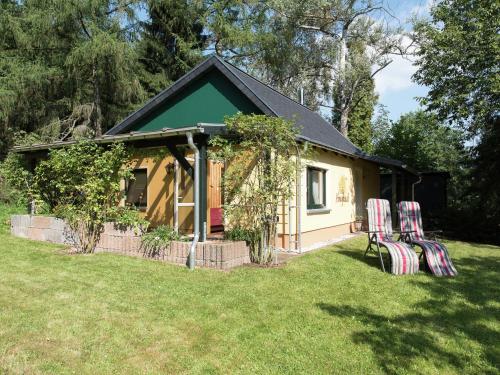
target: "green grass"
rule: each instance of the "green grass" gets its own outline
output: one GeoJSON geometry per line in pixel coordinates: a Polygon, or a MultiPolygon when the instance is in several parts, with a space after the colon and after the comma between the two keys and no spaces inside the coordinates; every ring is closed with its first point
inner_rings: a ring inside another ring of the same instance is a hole
{"type": "Polygon", "coordinates": [[[8,210],[2,207],[0,237],[0,373],[65,373],[88,374],[126,373],[259,373],[288,373],[307,374],[330,373],[368,374],[387,373],[401,374],[464,373],[490,374],[499,373],[500,313],[500,247],[456,242],[447,243],[460,276],[453,279],[431,277],[425,274],[406,277],[396,277],[381,273],[374,258],[366,262],[362,256],[366,238],[359,238],[294,259],[284,267],[271,269],[244,267],[228,273],[201,269],[191,272],[185,268],[147,260],[110,254],[67,255],[62,247],[15,238],[9,235],[5,220],[8,210]]]}

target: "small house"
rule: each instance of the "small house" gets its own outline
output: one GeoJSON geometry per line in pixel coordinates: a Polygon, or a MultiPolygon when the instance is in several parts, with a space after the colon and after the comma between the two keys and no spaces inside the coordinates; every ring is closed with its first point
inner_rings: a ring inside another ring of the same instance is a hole
{"type": "MultiPolygon", "coordinates": [[[[224,231],[222,181],[224,166],[209,159],[207,153],[210,138],[224,130],[224,118],[238,113],[278,116],[294,121],[301,131],[296,141],[300,144],[306,142],[316,149],[314,160],[305,160],[306,168],[302,172],[292,200],[284,203],[280,210],[277,245],[286,250],[300,251],[319,247],[356,229],[353,224],[362,222],[366,216],[365,204],[368,198],[378,197],[380,190],[379,168],[383,167],[403,176],[416,173],[399,161],[369,155],[359,149],[317,113],[284,95],[220,58],[214,56],[208,58],[95,141],[100,143],[123,142],[139,150],[166,150],[161,159],[142,151],[132,160],[135,178],[132,182],[122,185],[127,195],[122,204],[134,205],[154,225],[169,225],[186,234],[192,233],[196,223],[200,230],[200,242],[220,235],[224,231]],[[195,165],[194,154],[199,155],[199,166],[195,165]],[[196,190],[200,197],[195,199],[196,190]]],[[[45,145],[36,145],[18,148],[18,151],[33,156],[50,148],[68,146],[69,141],[45,145]]]]}

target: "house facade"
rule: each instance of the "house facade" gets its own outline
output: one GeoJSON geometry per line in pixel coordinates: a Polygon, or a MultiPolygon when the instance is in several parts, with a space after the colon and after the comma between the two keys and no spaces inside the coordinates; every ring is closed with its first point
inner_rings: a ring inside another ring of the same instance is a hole
{"type": "MultiPolygon", "coordinates": [[[[314,159],[301,161],[306,167],[301,171],[297,186],[293,187],[294,197],[280,207],[277,245],[287,250],[300,251],[322,246],[332,240],[353,230],[353,223],[366,217],[365,203],[367,199],[379,196],[380,167],[390,169],[395,173],[407,174],[413,172],[399,161],[368,155],[356,147],[318,114],[266,85],[218,57],[210,57],[98,139],[98,143],[124,142],[138,151],[131,162],[135,179],[131,182],[122,184],[127,196],[121,203],[136,206],[154,226],[163,224],[172,226],[189,235],[197,227],[200,232],[200,241],[219,235],[224,228],[222,182],[224,166],[208,159],[208,152],[210,137],[224,132],[224,118],[238,113],[277,116],[294,121],[301,131],[296,141],[300,144],[307,143],[315,149],[314,159]]],[[[35,155],[52,147],[63,147],[72,142],[61,142],[51,145],[36,145],[17,149],[29,155],[35,155]]]]}

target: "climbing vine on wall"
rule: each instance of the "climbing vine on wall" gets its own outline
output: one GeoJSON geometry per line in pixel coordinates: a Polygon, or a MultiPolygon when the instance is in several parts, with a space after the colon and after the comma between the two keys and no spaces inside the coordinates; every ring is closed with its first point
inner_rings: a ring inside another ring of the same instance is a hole
{"type": "Polygon", "coordinates": [[[273,260],[278,219],[278,208],[293,195],[297,168],[296,158],[298,147],[296,142],[297,130],[293,123],[280,118],[257,115],[248,115],[238,114],[225,120],[227,128],[227,135],[215,137],[211,142],[211,158],[225,163],[225,171],[223,180],[224,198],[224,213],[227,232],[245,233],[250,246],[250,257],[253,262],[266,265],[273,260]]]}

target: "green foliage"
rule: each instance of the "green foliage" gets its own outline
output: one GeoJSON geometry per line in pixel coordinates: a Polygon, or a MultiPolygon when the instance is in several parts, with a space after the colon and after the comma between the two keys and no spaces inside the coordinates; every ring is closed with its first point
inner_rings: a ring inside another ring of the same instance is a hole
{"type": "Polygon", "coordinates": [[[418,22],[414,25],[419,44],[417,65],[418,69],[414,76],[416,82],[429,87],[429,94],[421,101],[431,110],[435,110],[441,119],[447,119],[461,124],[470,134],[475,135],[494,117],[500,107],[500,41],[498,31],[500,27],[500,6],[497,1],[483,0],[446,0],[437,3],[431,10],[432,19],[418,22]]]}
{"type": "Polygon", "coordinates": [[[229,230],[235,229],[240,233],[252,233],[249,239],[250,243],[252,261],[257,263],[266,264],[272,261],[278,213],[278,206],[292,196],[292,189],[296,175],[296,139],[297,131],[292,123],[281,118],[258,115],[246,115],[238,114],[225,120],[229,136],[217,137],[210,142],[214,149],[211,153],[211,157],[225,163],[226,167],[223,180],[224,196],[224,214],[227,221],[229,230]]]}
{"type": "Polygon", "coordinates": [[[138,47],[141,65],[144,71],[141,81],[149,94],[153,95],[164,89],[172,82],[177,80],[202,59],[202,52],[205,47],[205,38],[203,34],[203,17],[204,13],[203,2],[176,1],[170,0],[147,0],[149,17],[147,21],[142,22],[143,29],[138,47]]]}
{"type": "Polygon", "coordinates": [[[149,226],[149,222],[140,215],[140,212],[132,207],[125,207],[117,206],[113,209],[112,207],[110,210],[110,218],[114,223],[120,227],[127,228],[133,228],[136,233],[141,233],[147,230],[149,226]]]}
{"type": "MultiPolygon", "coordinates": [[[[357,74],[362,81],[354,92],[352,99],[352,107],[349,111],[348,118],[348,137],[351,142],[364,151],[370,153],[373,151],[373,137],[372,120],[374,109],[379,96],[375,93],[375,86],[373,78],[371,78],[370,66],[367,58],[365,48],[358,46],[357,48],[351,47],[351,53],[350,58],[354,60],[356,54],[361,55],[356,58],[357,69],[360,71],[357,74]]],[[[338,106],[333,108],[332,122],[340,131],[342,112],[338,106]]],[[[333,97],[334,102],[339,103],[342,101],[341,94],[341,87],[337,84],[333,97]]]]}
{"type": "Polygon", "coordinates": [[[377,134],[374,152],[379,155],[400,160],[419,171],[450,171],[451,179],[449,186],[449,195],[452,205],[461,204],[460,197],[464,188],[464,180],[467,173],[467,160],[468,154],[464,144],[464,138],[463,133],[440,122],[435,116],[424,111],[420,110],[402,115],[397,122],[389,123],[383,112],[376,122],[375,126],[377,134]]]}
{"type": "Polygon", "coordinates": [[[165,254],[165,252],[169,247],[172,241],[177,241],[181,239],[181,237],[173,227],[162,225],[149,232],[145,233],[142,237],[142,248],[145,256],[153,258],[156,258],[165,254]]]}
{"type": "MultiPolygon", "coordinates": [[[[500,4],[494,1],[482,0],[446,0],[437,3],[431,10],[431,19],[417,22],[415,26],[416,36],[419,44],[417,65],[418,69],[414,76],[416,82],[429,87],[429,94],[421,101],[441,119],[457,124],[463,128],[466,134],[474,143],[469,163],[470,171],[462,180],[463,192],[451,218],[457,219],[457,224],[466,226],[459,233],[475,233],[476,239],[500,242],[499,228],[500,224],[498,177],[498,160],[500,160],[500,149],[498,139],[500,96],[500,41],[498,31],[500,27],[500,4]]],[[[466,238],[474,238],[474,234],[466,238]]]]}
{"type": "Polygon", "coordinates": [[[24,159],[20,154],[9,153],[5,159],[0,164],[0,200],[4,203],[13,204],[19,207],[27,207],[33,196],[32,185],[32,175],[26,167],[24,159]]]}
{"type": "Polygon", "coordinates": [[[403,161],[414,168],[421,171],[432,170],[448,170],[451,166],[456,165],[464,158],[464,138],[461,131],[449,127],[438,121],[434,115],[433,115],[420,110],[402,115],[399,120],[391,124],[387,132],[379,139],[375,150],[377,154],[403,161]]]}
{"type": "Polygon", "coordinates": [[[66,137],[82,128],[90,129],[97,134],[113,125],[135,106],[144,100],[143,91],[138,80],[138,60],[132,40],[135,5],[140,1],[112,0],[91,0],[79,1],[55,0],[34,0],[30,1],[0,1],[0,140],[0,157],[12,143],[12,135],[19,130],[42,133],[52,140],[66,137]]]}
{"type": "Polygon", "coordinates": [[[245,241],[248,245],[257,244],[260,239],[261,234],[260,231],[256,230],[249,229],[245,229],[241,227],[235,227],[229,228],[224,230],[224,235],[225,239],[233,241],[245,241]]]}
{"type": "Polygon", "coordinates": [[[391,54],[400,52],[403,34],[401,30],[388,27],[386,22],[380,20],[386,16],[385,8],[375,1],[332,1],[272,0],[268,1],[216,1],[211,4],[207,28],[210,32],[216,53],[227,57],[289,96],[296,99],[300,88],[305,88],[305,105],[317,110],[321,103],[330,103],[339,114],[339,127],[344,135],[348,136],[349,116],[359,103],[359,97],[354,97],[369,84],[375,74],[391,62],[391,54]]]}
{"type": "MultiPolygon", "coordinates": [[[[105,148],[91,141],[82,141],[66,148],[52,149],[47,160],[41,161],[35,170],[34,182],[35,188],[42,198],[50,207],[56,215],[65,219],[75,234],[74,243],[78,250],[85,253],[93,252],[97,244],[105,222],[119,220],[120,214],[125,213],[124,209],[116,209],[122,194],[120,186],[120,181],[125,178],[129,178],[131,174],[129,168],[125,167],[129,156],[123,144],[117,143],[105,148]]],[[[131,216],[124,218],[130,224],[131,216]]]]}

